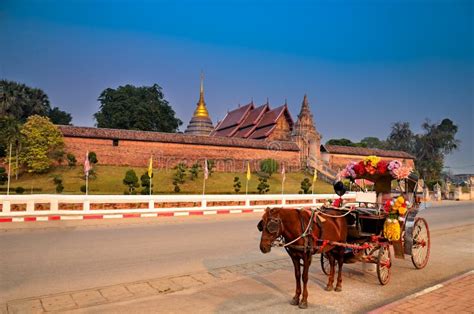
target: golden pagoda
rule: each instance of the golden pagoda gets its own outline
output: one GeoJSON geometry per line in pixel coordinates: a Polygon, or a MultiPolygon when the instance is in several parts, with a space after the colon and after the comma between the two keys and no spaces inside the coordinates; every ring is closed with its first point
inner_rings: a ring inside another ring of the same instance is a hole
{"type": "Polygon", "coordinates": [[[203,76],[201,73],[200,97],[199,101],[192,117],[185,131],[186,134],[195,135],[199,135],[208,136],[214,128],[207,109],[204,99],[203,76]]]}

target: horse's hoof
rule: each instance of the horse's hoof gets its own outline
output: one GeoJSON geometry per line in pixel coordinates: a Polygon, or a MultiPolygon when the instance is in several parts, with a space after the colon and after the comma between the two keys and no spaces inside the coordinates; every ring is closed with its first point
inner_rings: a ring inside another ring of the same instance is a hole
{"type": "Polygon", "coordinates": [[[303,301],[299,304],[299,308],[302,309],[307,309],[308,306],[307,301],[303,301]]]}
{"type": "Polygon", "coordinates": [[[333,287],[332,286],[328,286],[324,289],[327,291],[332,291],[333,289],[333,287]]]}
{"type": "Polygon", "coordinates": [[[337,286],[335,290],[337,292],[341,292],[342,291],[342,287],[338,286],[337,286]]]}
{"type": "Polygon", "coordinates": [[[299,299],[293,298],[290,302],[290,304],[295,306],[298,305],[299,305],[299,299]]]}

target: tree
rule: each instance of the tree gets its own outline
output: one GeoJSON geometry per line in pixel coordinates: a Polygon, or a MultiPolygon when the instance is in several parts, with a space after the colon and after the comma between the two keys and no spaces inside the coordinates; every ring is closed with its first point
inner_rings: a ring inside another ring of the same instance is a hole
{"type": "Polygon", "coordinates": [[[269,177],[278,170],[278,164],[276,160],[269,158],[264,160],[260,163],[260,168],[262,172],[266,173],[269,177]]]}
{"type": "Polygon", "coordinates": [[[50,109],[48,115],[52,123],[60,125],[70,125],[72,120],[72,116],[68,113],[59,109],[58,107],[53,107],[55,108],[50,109]]]}
{"type": "Polygon", "coordinates": [[[240,178],[236,176],[235,178],[234,176],[233,187],[235,192],[238,193],[240,192],[241,188],[241,183],[240,178]]]}
{"type": "Polygon", "coordinates": [[[215,165],[215,160],[207,160],[208,168],[208,173],[209,177],[211,176],[214,171],[215,165]]]}
{"type": "Polygon", "coordinates": [[[390,134],[387,139],[387,144],[390,149],[395,150],[399,150],[404,151],[408,153],[415,154],[415,141],[416,141],[414,133],[410,130],[410,124],[407,122],[397,122],[392,125],[392,129],[390,134]]]}
{"type": "Polygon", "coordinates": [[[259,180],[259,184],[257,185],[257,189],[259,194],[264,194],[269,192],[270,190],[270,186],[267,182],[267,179],[262,177],[261,177],[257,180],[259,180]]]}
{"type": "Polygon", "coordinates": [[[379,139],[380,138],[374,137],[365,137],[360,141],[359,145],[362,146],[369,148],[381,149],[385,149],[386,147],[386,142],[379,139]]]}
{"type": "Polygon", "coordinates": [[[304,178],[301,183],[301,189],[299,193],[302,194],[309,194],[311,190],[312,184],[309,178],[304,178]]]}
{"type": "Polygon", "coordinates": [[[0,167],[0,185],[4,185],[8,180],[8,174],[7,174],[5,169],[4,167],[0,167]]]}
{"type": "Polygon", "coordinates": [[[75,167],[77,162],[77,160],[74,154],[70,153],[67,153],[66,157],[68,162],[68,166],[71,168],[75,167]]]}
{"type": "Polygon", "coordinates": [[[100,95],[98,99],[101,103],[99,111],[94,114],[98,127],[107,128],[127,129],[164,132],[176,132],[182,123],[181,120],[175,117],[175,112],[165,99],[161,87],[156,84],[149,86],[136,87],[132,85],[119,86],[117,89],[107,88],[100,95]]]}
{"type": "Polygon", "coordinates": [[[444,163],[445,156],[459,147],[460,141],[455,138],[458,128],[450,119],[444,119],[438,124],[434,124],[429,121],[425,121],[421,126],[425,133],[419,134],[414,134],[411,130],[408,122],[398,122],[393,125],[391,133],[387,140],[387,144],[390,149],[397,150],[402,150],[415,156],[415,163],[416,169],[425,181],[432,182],[439,180],[444,163]]]}
{"type": "Polygon", "coordinates": [[[55,155],[55,152],[62,149],[64,145],[62,134],[55,125],[50,122],[49,118],[35,115],[28,118],[26,122],[21,129],[21,133],[24,137],[24,146],[25,146],[20,155],[20,161],[25,164],[29,172],[42,173],[50,169],[52,163],[51,156],[55,155]]]}
{"type": "Polygon", "coordinates": [[[127,186],[128,188],[128,193],[130,194],[134,194],[135,192],[135,187],[136,189],[139,185],[138,182],[138,178],[134,170],[132,169],[131,169],[127,171],[123,180],[123,184],[127,186]]]}
{"type": "Polygon", "coordinates": [[[57,175],[53,177],[53,182],[56,186],[56,191],[59,195],[64,190],[63,181],[62,177],[59,175],[57,175]]]}
{"type": "Polygon", "coordinates": [[[16,176],[16,179],[18,179],[19,164],[19,154],[22,148],[23,137],[20,131],[21,129],[21,124],[15,119],[12,117],[7,116],[0,118],[0,157],[5,157],[9,154],[8,149],[12,143],[12,149],[15,154],[15,164],[14,168],[16,176]]]}
{"type": "Polygon", "coordinates": [[[432,181],[439,180],[440,178],[444,163],[444,159],[446,155],[459,148],[460,141],[455,138],[458,128],[450,119],[443,119],[440,124],[433,124],[428,121],[426,121],[421,125],[425,132],[426,133],[417,135],[415,139],[415,151],[416,159],[415,164],[420,175],[428,181],[432,181]]]}
{"type": "Polygon", "coordinates": [[[200,166],[201,168],[200,164],[196,163],[194,163],[191,167],[189,171],[190,173],[190,179],[193,181],[198,177],[200,166]]]}
{"type": "Polygon", "coordinates": [[[344,138],[340,138],[342,139],[331,139],[326,142],[326,145],[330,145],[347,146],[353,146],[351,147],[357,146],[351,140],[344,138]]]}
{"type": "Polygon", "coordinates": [[[173,177],[173,181],[172,183],[174,186],[174,191],[177,193],[181,192],[180,191],[180,184],[182,184],[186,181],[184,179],[187,168],[185,164],[183,163],[178,163],[180,164],[176,165],[174,169],[176,170],[176,171],[173,177]]]}
{"type": "MultiPolygon", "coordinates": [[[[148,177],[148,172],[146,172],[140,177],[141,185],[143,188],[141,192],[141,194],[145,195],[149,195],[150,193],[150,185],[151,181],[149,175],[148,177]]],[[[153,175],[152,173],[152,177],[153,179],[153,175]]],[[[153,191],[152,192],[153,194],[153,191]]]]}
{"type": "Polygon", "coordinates": [[[94,165],[98,163],[98,161],[97,156],[95,152],[91,151],[90,153],[89,151],[88,158],[90,163],[94,165]]]}
{"type": "Polygon", "coordinates": [[[48,97],[43,90],[37,88],[33,88],[17,82],[5,80],[0,80],[0,116],[7,117],[11,117],[23,124],[30,116],[35,115],[46,116],[50,117],[53,123],[64,124],[70,124],[71,120],[70,114],[60,110],[58,107],[51,108],[50,102],[48,97]]]}

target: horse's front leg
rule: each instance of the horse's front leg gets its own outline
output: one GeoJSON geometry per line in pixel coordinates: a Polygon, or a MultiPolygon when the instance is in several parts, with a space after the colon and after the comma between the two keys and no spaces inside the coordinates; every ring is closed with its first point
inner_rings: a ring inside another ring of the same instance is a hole
{"type": "Polygon", "coordinates": [[[297,305],[299,304],[299,300],[301,293],[301,275],[300,262],[300,258],[296,256],[291,256],[290,254],[294,267],[294,271],[296,283],[296,287],[295,294],[293,298],[290,302],[291,305],[297,305]]]}
{"type": "Polygon", "coordinates": [[[303,275],[302,273],[303,285],[303,296],[299,305],[300,308],[305,309],[308,307],[307,301],[308,295],[307,285],[308,279],[309,270],[311,263],[312,259],[312,255],[308,253],[306,253],[304,258],[303,275]]]}
{"type": "Polygon", "coordinates": [[[333,286],[335,271],[335,265],[336,261],[334,256],[332,252],[328,251],[330,252],[325,253],[328,258],[330,266],[330,272],[328,277],[328,281],[327,285],[325,289],[327,291],[331,291],[333,290],[333,286]]]}
{"type": "Polygon", "coordinates": [[[344,248],[340,248],[337,256],[338,268],[338,274],[336,287],[335,291],[339,292],[342,291],[342,271],[344,260],[344,248]]]}

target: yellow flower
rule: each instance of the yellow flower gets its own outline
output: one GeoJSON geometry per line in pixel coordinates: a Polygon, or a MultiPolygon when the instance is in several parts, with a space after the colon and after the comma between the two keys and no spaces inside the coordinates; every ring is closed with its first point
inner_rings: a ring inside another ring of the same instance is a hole
{"type": "Polygon", "coordinates": [[[401,205],[398,209],[398,213],[402,216],[404,216],[407,210],[407,208],[402,206],[401,205]]]}
{"type": "Polygon", "coordinates": [[[400,204],[400,205],[404,203],[405,201],[403,197],[401,196],[400,196],[396,199],[396,203],[400,204]]]}
{"type": "Polygon", "coordinates": [[[372,155],[370,156],[369,156],[364,159],[364,164],[366,165],[369,161],[371,165],[371,166],[376,167],[377,167],[377,165],[380,160],[380,158],[376,156],[372,155]]]}
{"type": "Polygon", "coordinates": [[[384,224],[384,237],[389,240],[392,241],[396,241],[400,239],[401,230],[400,229],[400,225],[398,221],[399,220],[391,219],[387,219],[384,224]]]}

